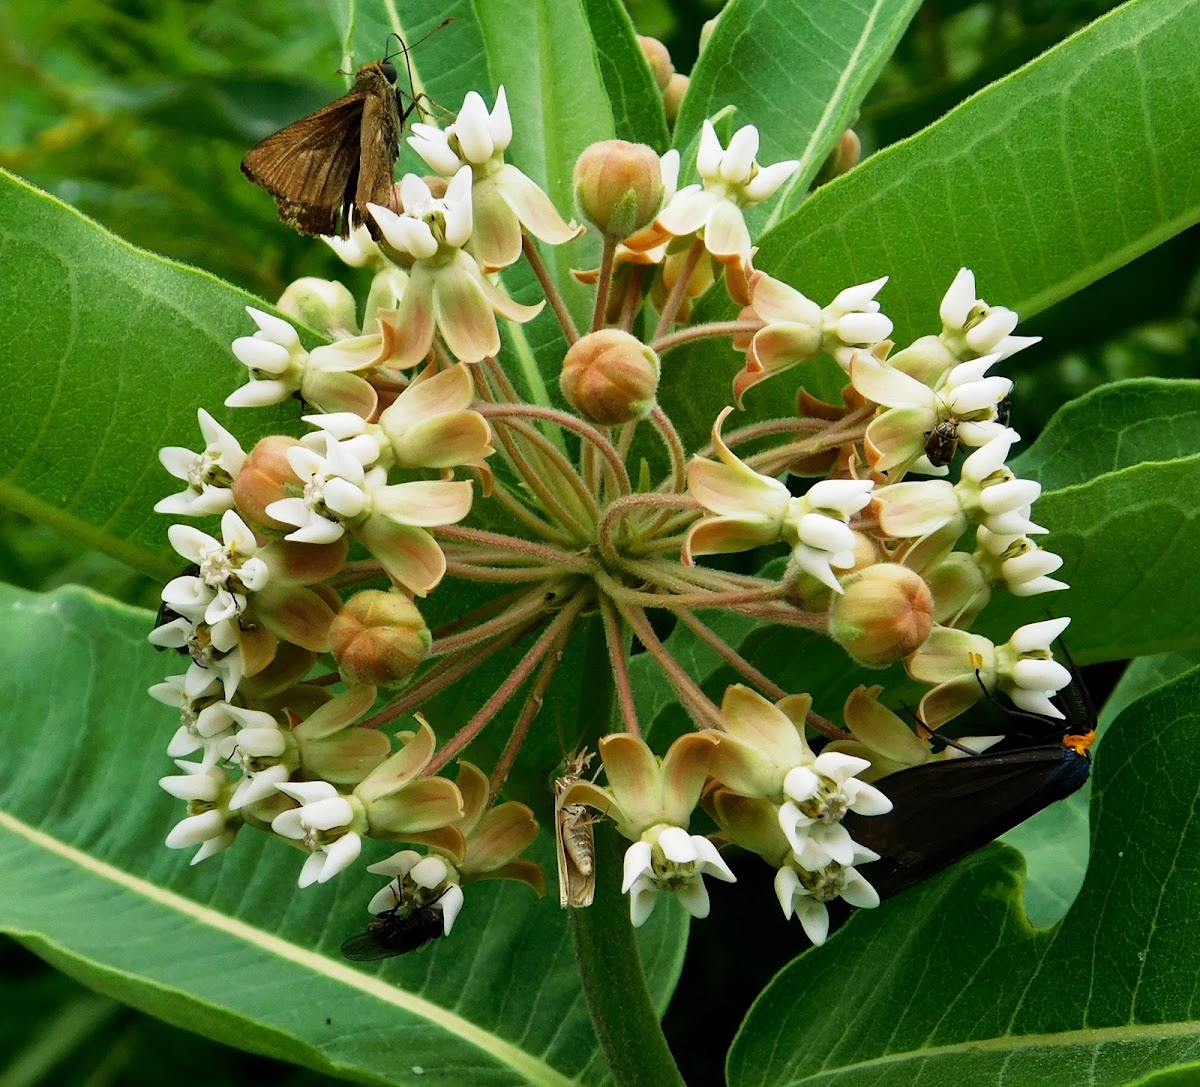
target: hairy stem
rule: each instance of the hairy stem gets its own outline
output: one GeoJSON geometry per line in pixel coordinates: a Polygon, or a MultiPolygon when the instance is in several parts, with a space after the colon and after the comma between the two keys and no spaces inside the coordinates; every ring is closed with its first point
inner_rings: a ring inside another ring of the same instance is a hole
{"type": "Polygon", "coordinates": [[[628,605],[618,598],[614,598],[613,602],[618,611],[676,691],[685,708],[701,728],[718,727],[722,721],[720,712],[686,671],[673,657],[656,635],[643,610],[638,607],[628,605]]]}
{"type": "Polygon", "coordinates": [[[434,757],[424,771],[426,775],[433,775],[469,745],[512,697],[532,672],[576,621],[586,602],[584,594],[576,594],[562,609],[510,674],[476,713],[434,757]]]}
{"type": "Polygon", "coordinates": [[[617,243],[612,239],[606,236],[603,242],[602,256],[597,285],[597,289],[591,331],[598,331],[604,327],[606,313],[613,274],[615,252],[617,243]]]}
{"type": "Polygon", "coordinates": [[[653,340],[649,346],[660,355],[681,345],[708,337],[731,337],[741,333],[752,334],[764,327],[761,320],[716,322],[704,325],[698,325],[675,331],[653,340]]]}
{"type": "Polygon", "coordinates": [[[600,599],[600,609],[605,631],[605,637],[623,721],[627,732],[635,736],[641,735],[625,653],[625,644],[616,610],[611,600],[603,595],[600,599]]]}
{"type": "Polygon", "coordinates": [[[578,331],[554,280],[547,269],[530,237],[523,233],[522,238],[522,249],[543,290],[546,297],[562,328],[569,345],[575,343],[579,338],[578,331]]]}
{"type": "Polygon", "coordinates": [[[662,309],[658,323],[652,337],[652,341],[659,341],[672,326],[685,296],[690,279],[705,251],[703,241],[697,238],[686,256],[678,277],[662,309]]]}
{"type": "Polygon", "coordinates": [[[619,889],[622,866],[622,840],[606,828],[597,835],[597,871],[595,899],[589,908],[570,910],[571,929],[584,990],[595,1031],[615,1087],[686,1087],[660,1028],[658,1011],[651,1000],[629,916],[628,904],[619,889]]]}

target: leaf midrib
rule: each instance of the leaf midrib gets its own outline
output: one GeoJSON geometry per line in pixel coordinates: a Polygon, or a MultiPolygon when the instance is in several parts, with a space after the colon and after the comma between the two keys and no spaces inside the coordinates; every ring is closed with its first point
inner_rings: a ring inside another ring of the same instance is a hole
{"type": "Polygon", "coordinates": [[[568,1087],[575,1082],[508,1042],[435,1003],[266,932],[243,921],[197,903],[89,855],[10,814],[0,810],[0,827],[120,888],[254,946],[319,975],[419,1017],[474,1046],[537,1087],[568,1087]]]}

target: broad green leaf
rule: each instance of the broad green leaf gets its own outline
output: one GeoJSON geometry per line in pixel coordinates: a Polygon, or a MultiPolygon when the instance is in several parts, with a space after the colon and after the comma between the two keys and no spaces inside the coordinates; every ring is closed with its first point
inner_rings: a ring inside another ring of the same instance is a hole
{"type": "Polygon", "coordinates": [[[0,998],[6,1011],[0,1026],[0,1083],[7,1087],[59,1087],[77,1084],[121,1083],[122,1087],[148,1087],[193,1078],[199,1067],[211,1083],[234,1084],[268,1076],[277,1087],[318,1087],[329,1079],[290,1065],[264,1066],[263,1059],[218,1044],[136,1012],[107,997],[97,995],[44,964],[8,937],[0,937],[0,998]]]}
{"type": "Polygon", "coordinates": [[[1200,454],[1176,460],[1138,464],[1059,491],[1042,494],[1034,509],[1035,520],[1049,530],[1044,546],[1065,559],[1060,575],[1072,588],[1052,595],[1021,599],[998,594],[980,619],[979,631],[1004,641],[1016,626],[1045,617],[1046,610],[1073,618],[1065,638],[1080,663],[1124,658],[1200,646],[1200,619],[1195,610],[1200,563],[1200,454]]]}
{"type": "Polygon", "coordinates": [[[670,142],[660,93],[635,37],[635,29],[625,8],[616,0],[584,0],[584,8],[596,50],[596,58],[612,112],[615,137],[631,142],[649,144],[662,154],[670,142]]]}
{"type": "MultiPolygon", "coordinates": [[[[614,137],[614,121],[582,0],[488,0],[475,4],[493,85],[505,84],[515,135],[505,156],[542,187],[565,218],[570,219],[573,206],[572,173],[577,156],[591,143],[614,137]]],[[[539,247],[553,279],[565,295],[578,325],[589,316],[590,294],[570,278],[569,269],[598,266],[598,239],[587,236],[564,248],[539,247]]]]}
{"type": "MultiPolygon", "coordinates": [[[[96,990],[210,1037],[360,1082],[460,1085],[463,1067],[480,1085],[598,1083],[604,1076],[579,988],[565,917],[552,893],[539,901],[524,885],[497,883],[473,886],[453,934],[419,953],[359,969],[339,959],[339,942],[365,925],[365,903],[379,883],[357,867],[323,888],[295,889],[302,855],[266,834],[245,827],[229,850],[195,868],[161,844],[166,832],[183,814],[182,805],[157,788],[157,778],[174,770],[163,749],[176,726],[173,712],[142,693],[179,659],[154,653],[144,640],[151,616],[72,589],[41,597],[9,589],[0,591],[0,643],[6,662],[3,696],[11,711],[3,725],[13,757],[0,770],[0,927],[65,972],[96,990]]],[[[642,945],[652,993],[661,1008],[679,972],[685,929],[675,911],[656,912],[642,945]]],[[[550,838],[544,834],[535,855],[553,868],[550,838]]],[[[391,852],[372,842],[374,860],[391,852]]]]}
{"type": "Polygon", "coordinates": [[[874,911],[862,911],[823,947],[804,954],[777,976],[753,1007],[729,1055],[730,1087],[942,1085],[992,1087],[998,1083],[1120,1085],[1200,1058],[1200,1032],[1193,1014],[1200,960],[1192,934],[1199,919],[1194,862],[1200,828],[1192,818],[1200,775],[1200,751],[1194,741],[1200,723],[1200,673],[1193,671],[1139,701],[1119,717],[1095,759],[1094,855],[1080,896],[1060,926],[1040,932],[1029,927],[1020,908],[1020,866],[1015,854],[994,846],[874,911]]]}
{"type": "MultiPolygon", "coordinates": [[[[1200,117],[1193,59],[1200,44],[1200,0],[1131,0],[1026,66],[972,97],[922,132],[873,156],[848,174],[825,186],[761,240],[755,265],[792,284],[823,306],[842,288],[886,275],[892,277],[878,299],[893,321],[898,345],[937,328],[938,303],[960,266],[973,267],[981,296],[1030,317],[1200,220],[1200,177],[1190,166],[1200,153],[1200,117]]],[[[699,444],[720,407],[729,402],[729,383],[743,359],[708,340],[670,355],[660,398],[690,443],[699,444]]],[[[751,391],[746,401],[753,410],[786,413],[796,384],[784,378],[751,391]]],[[[699,309],[697,320],[723,319],[733,310],[717,290],[699,309]]]]}
{"type": "Polygon", "coordinates": [[[236,412],[221,407],[225,398],[245,381],[245,370],[229,350],[232,339],[256,330],[244,306],[271,307],[203,272],[133,248],[66,205],[0,171],[0,261],[10,272],[6,304],[0,308],[0,341],[20,347],[4,353],[0,367],[5,402],[0,433],[6,455],[0,502],[163,580],[177,572],[179,560],[166,541],[167,518],[152,512],[154,502],[179,488],[158,462],[158,449],[167,445],[201,446],[195,411],[202,404],[248,448],[266,431],[298,427],[295,403],[264,411],[236,412]]]}
{"type": "Polygon", "coordinates": [[[1062,406],[1031,448],[1010,463],[1017,475],[1039,481],[1045,490],[1060,490],[1102,475],[1145,462],[1177,460],[1200,452],[1200,381],[1145,378],[1105,385],[1062,406]]]}
{"type": "Polygon", "coordinates": [[[928,329],[944,291],[961,265],[973,267],[981,294],[1030,317],[1200,220],[1200,181],[1188,163],[1200,147],[1193,55],[1200,42],[1200,4],[1195,0],[1131,0],[1008,77],[989,86],[917,136],[886,149],[817,194],[762,242],[758,265],[795,281],[816,299],[847,285],[887,274],[893,279],[881,298],[901,344],[928,329]]]}
{"type": "Polygon", "coordinates": [[[918,0],[856,0],[852,3],[830,4],[815,0],[734,0],[723,11],[692,73],[675,128],[674,145],[682,149],[694,143],[703,121],[730,105],[735,108],[734,127],[754,123],[761,136],[760,164],[796,158],[800,167],[776,199],[774,216],[803,195],[878,75],[920,4],[918,0]]]}
{"type": "MultiPolygon", "coordinates": [[[[1002,837],[1002,841],[1021,850],[1025,855],[1028,867],[1023,904],[1031,923],[1040,928],[1059,921],[1074,900],[1083,881],[1088,857],[1088,813],[1091,795],[1090,780],[1079,792],[1039,813],[1002,837]]],[[[1101,737],[1115,718],[1135,701],[1200,663],[1200,652],[1168,653],[1133,660],[1099,714],[1098,733],[1101,737]]]]}

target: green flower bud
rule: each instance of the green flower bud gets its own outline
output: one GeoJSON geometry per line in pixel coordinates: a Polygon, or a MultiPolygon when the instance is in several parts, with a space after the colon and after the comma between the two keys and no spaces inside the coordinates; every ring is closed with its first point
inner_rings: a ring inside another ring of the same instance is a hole
{"type": "Polygon", "coordinates": [[[659,372],[659,359],[653,351],[630,334],[616,329],[606,329],[584,336],[570,348],[564,361],[561,382],[562,391],[570,404],[588,419],[602,425],[615,425],[645,417],[654,406],[659,372]]]}
{"type": "Polygon", "coordinates": [[[574,191],[581,213],[610,239],[621,240],[648,225],[660,209],[663,192],[660,158],[650,146],[618,140],[605,140],[591,145],[583,151],[576,163],[574,173],[574,191]]]}
{"type": "Polygon", "coordinates": [[[312,277],[303,277],[289,284],[276,305],[280,312],[301,322],[331,339],[342,339],[359,335],[355,299],[346,286],[339,282],[312,277]]]}
{"type": "Polygon", "coordinates": [[[343,677],[354,682],[375,685],[395,684],[408,678],[427,655],[432,638],[417,607],[405,596],[397,592],[365,590],[350,597],[334,619],[330,631],[331,650],[343,677]]]}
{"type": "Polygon", "coordinates": [[[659,40],[649,36],[637,35],[637,42],[642,50],[660,92],[665,92],[675,70],[666,46],[659,40]]]}
{"type": "Polygon", "coordinates": [[[908,656],[925,642],[933,625],[933,596],[923,579],[910,569],[893,563],[884,563],[869,567],[853,578],[843,579],[844,592],[833,600],[829,615],[829,635],[859,663],[867,667],[882,667],[908,656]]]}

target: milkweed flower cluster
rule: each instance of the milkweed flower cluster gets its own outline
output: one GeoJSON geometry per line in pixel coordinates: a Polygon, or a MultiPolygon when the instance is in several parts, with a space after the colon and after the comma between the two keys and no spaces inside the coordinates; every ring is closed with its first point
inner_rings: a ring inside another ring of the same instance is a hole
{"type": "Polygon", "coordinates": [[[734,881],[725,847],[738,846],[768,862],[779,907],[819,943],[828,935],[828,902],[877,906],[869,865],[878,855],[855,840],[842,818],[881,816],[892,806],[875,782],[908,767],[983,750],[995,736],[939,743],[936,730],[983,698],[1003,694],[1024,712],[1055,717],[1054,696],[1070,679],[1049,648],[1069,620],[1032,623],[998,645],[968,629],[995,591],[1027,596],[1064,588],[1031,510],[1041,488],[1010,469],[1009,381],[992,369],[1032,341],[1015,335],[1016,314],[978,299],[970,271],[958,271],[935,314],[941,328],[896,351],[883,274],[820,301],[758,267],[744,209],[774,197],[799,164],[759,164],[757,130],[745,124],[723,142],[705,121],[691,184],[679,187],[679,155],[612,140],[587,148],[575,172],[575,202],[601,238],[601,265],[576,276],[595,288],[590,327],[581,332],[536,246],[572,244],[583,232],[506,155],[514,131],[502,87],[491,108],[473,92],[449,127],[415,124],[409,141],[435,175],[400,179],[394,209],[372,206],[373,222],[329,243],[347,263],[373,273],[361,310],[343,284],[305,278],[287,289],[275,314],[256,307],[232,350],[249,379],[225,401],[229,409],[265,408],[299,397],[307,430],[264,437],[249,451],[206,409],[198,410],[203,450],[163,449],[163,467],[185,486],[155,508],[174,517],[219,519],[205,528],[174,523],[167,535],[186,570],[165,587],[152,643],[183,655],[187,667],[150,690],[180,716],[166,751],[179,769],[160,784],[188,807],[166,842],[207,860],[251,826],[299,849],[298,885],[326,884],[357,864],[367,837],[405,846],[369,870],[390,880],[369,902],[373,913],[433,910],[448,934],[474,881],[511,878],[543,892],[543,871],[522,855],[539,831],[533,809],[504,795],[572,641],[593,629],[606,641],[611,668],[588,680],[607,683],[619,712],[594,726],[605,779],[571,781],[559,803],[588,806],[628,841],[621,881],[635,925],[669,892],[697,918],[710,912],[705,878],[734,881]],[[916,730],[885,706],[880,686],[855,690],[836,722],[816,712],[810,695],[784,690],[712,626],[717,611],[828,636],[863,670],[900,662],[925,690],[916,730]],[[715,414],[708,444],[690,452],[656,395],[681,343],[723,338],[746,360],[728,366],[729,404],[715,414]],[[498,323],[539,321],[543,343],[557,335],[564,407],[522,398],[498,323]],[[627,658],[636,638],[693,724],[661,752],[644,739],[627,658]],[[846,373],[842,404],[823,403],[801,388],[793,417],[762,424],[753,414],[761,382],[785,380],[825,356],[846,373]],[[717,706],[649,620],[656,609],[717,651],[739,675],[717,706]],[[704,558],[762,549],[787,557],[776,575],[704,566],[704,558]],[[545,297],[535,305],[514,302],[495,274],[526,257],[545,297]],[[708,289],[726,291],[738,321],[684,326],[693,300],[708,289]],[[447,581],[493,590],[490,599],[460,614],[439,604],[447,581]],[[660,442],[665,469],[655,478],[634,438],[660,442]],[[490,688],[471,678],[483,664],[504,678],[490,688]]]}

